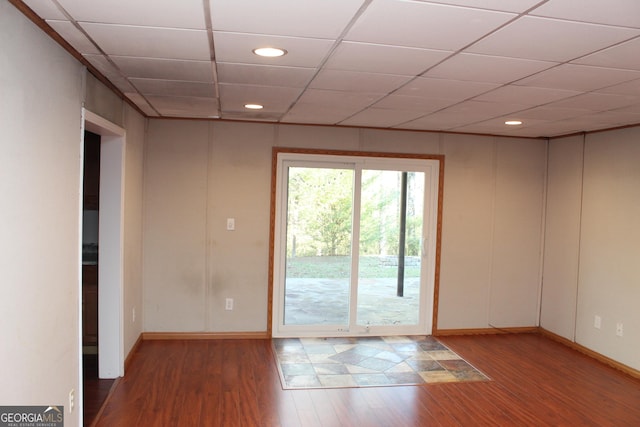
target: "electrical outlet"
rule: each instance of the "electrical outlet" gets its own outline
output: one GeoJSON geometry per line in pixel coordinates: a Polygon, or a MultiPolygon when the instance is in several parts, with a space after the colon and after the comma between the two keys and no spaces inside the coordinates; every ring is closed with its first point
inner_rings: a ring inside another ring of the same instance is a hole
{"type": "Polygon", "coordinates": [[[226,298],[225,305],[225,310],[233,310],[234,300],[231,298],[226,298]]]}
{"type": "Polygon", "coordinates": [[[619,322],[616,326],[616,335],[620,337],[624,336],[623,335],[623,323],[619,322]]]}
{"type": "Polygon", "coordinates": [[[227,230],[231,231],[235,230],[235,219],[233,218],[227,218],[227,230]]]}
{"type": "Polygon", "coordinates": [[[69,412],[72,413],[74,409],[75,405],[75,391],[76,390],[72,389],[71,390],[69,393],[69,412]]]}
{"type": "Polygon", "coordinates": [[[601,316],[597,315],[596,315],[594,319],[594,327],[598,329],[601,329],[601,323],[602,321],[601,316]]]}

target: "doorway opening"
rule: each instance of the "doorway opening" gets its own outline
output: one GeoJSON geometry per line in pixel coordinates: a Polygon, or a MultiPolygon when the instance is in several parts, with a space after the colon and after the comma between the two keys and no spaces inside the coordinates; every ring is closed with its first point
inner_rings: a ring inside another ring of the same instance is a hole
{"type": "MultiPolygon", "coordinates": [[[[92,188],[87,198],[83,197],[83,205],[80,212],[83,226],[83,238],[82,281],[94,286],[85,288],[82,283],[78,284],[81,297],[80,322],[81,327],[80,340],[80,379],[84,376],[83,367],[84,349],[89,353],[94,352],[97,359],[97,377],[101,379],[114,379],[124,374],[123,313],[123,201],[125,131],[118,126],[83,108],[84,127],[82,135],[83,159],[100,163],[89,170],[90,176],[83,175],[83,185],[92,188]],[[85,130],[89,138],[88,147],[85,152],[85,130]],[[97,314],[94,309],[91,304],[97,305],[97,314]],[[85,298],[85,289],[90,294],[85,298]]],[[[84,400],[80,396],[79,408],[84,408],[84,400]]]]}
{"type": "Polygon", "coordinates": [[[89,426],[98,413],[108,394],[115,379],[100,379],[98,372],[99,361],[98,344],[98,279],[99,259],[98,255],[99,241],[99,222],[101,135],[85,130],[84,135],[83,177],[82,254],[82,349],[83,393],[82,397],[84,426],[89,426]]]}
{"type": "Polygon", "coordinates": [[[98,275],[98,330],[99,378],[116,378],[124,374],[122,306],[123,302],[123,192],[124,172],[124,145],[125,133],[124,129],[89,111],[83,109],[85,129],[100,136],[100,172],[98,234],[99,238],[98,249],[99,268],[98,275]]]}
{"type": "Polygon", "coordinates": [[[441,158],[369,153],[358,154],[329,152],[319,153],[286,152],[274,149],[275,181],[272,283],[273,290],[272,333],[274,337],[301,336],[334,336],[430,334],[435,323],[434,300],[436,294],[438,270],[436,262],[439,245],[441,158]]]}
{"type": "MultiPolygon", "coordinates": [[[[99,216],[100,162],[100,135],[86,130],[84,133],[82,222],[82,290],[81,294],[82,302],[82,355],[84,420],[92,419],[97,412],[96,408],[104,396],[96,391],[100,389],[101,381],[98,377],[98,270],[99,216]]],[[[101,380],[110,382],[114,380],[101,380]]]]}
{"type": "Polygon", "coordinates": [[[82,337],[83,352],[86,360],[88,355],[95,355],[97,362],[98,340],[98,254],[99,232],[99,200],[100,178],[100,135],[85,130],[84,135],[83,181],[82,248],[82,337]]]}

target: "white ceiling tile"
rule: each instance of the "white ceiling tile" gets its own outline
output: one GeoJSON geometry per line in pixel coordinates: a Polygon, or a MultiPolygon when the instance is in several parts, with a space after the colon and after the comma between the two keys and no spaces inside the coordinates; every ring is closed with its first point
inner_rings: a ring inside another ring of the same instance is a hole
{"type": "Polygon", "coordinates": [[[557,63],[551,62],[483,55],[463,53],[456,55],[437,65],[422,76],[459,80],[499,83],[508,83],[539,72],[557,65],[557,63]]]}
{"type": "Polygon", "coordinates": [[[221,117],[228,119],[451,131],[526,136],[551,136],[638,123],[640,112],[640,2],[636,0],[352,0],[102,0],[25,0],[39,15],[148,116],[221,117]],[[288,55],[274,59],[256,57],[250,50],[267,45],[287,48],[288,55]],[[213,21],[215,62],[211,61],[209,35],[204,29],[208,18],[213,21]],[[522,127],[504,129],[503,119],[513,115],[526,121],[522,127]],[[266,105],[262,111],[245,111],[243,105],[251,101],[266,105]],[[205,8],[210,5],[211,16],[205,19],[205,8]],[[83,29],[98,46],[85,37],[83,29]]]}
{"type": "Polygon", "coordinates": [[[283,113],[281,112],[270,112],[262,110],[247,110],[245,111],[227,111],[222,113],[221,118],[225,120],[259,121],[264,122],[278,122],[281,120],[283,113]]]}
{"type": "Polygon", "coordinates": [[[190,81],[201,82],[213,82],[213,71],[211,61],[172,60],[168,59],[142,58],[130,57],[111,56],[112,60],[125,75],[132,77],[157,79],[190,81]]]}
{"type": "Polygon", "coordinates": [[[158,116],[158,113],[154,110],[143,96],[136,92],[131,93],[125,93],[125,96],[141,109],[146,115],[151,116],[158,116]]]}
{"type": "Polygon", "coordinates": [[[169,96],[205,97],[215,98],[217,96],[214,83],[193,82],[151,79],[131,78],[130,81],[142,94],[169,96]]]}
{"type": "Polygon", "coordinates": [[[506,26],[470,47],[467,52],[511,57],[560,62],[569,61],[592,52],[612,45],[639,35],[640,31],[635,29],[622,28],[535,17],[525,16],[506,26]]]}
{"type": "Polygon", "coordinates": [[[545,126],[549,129],[549,135],[554,136],[565,134],[583,132],[590,130],[594,130],[610,128],[611,124],[594,120],[594,117],[586,116],[581,116],[559,121],[549,123],[545,126]]]}
{"type": "Polygon", "coordinates": [[[442,60],[451,54],[451,52],[434,50],[388,46],[375,44],[344,42],[337,47],[324,67],[328,69],[355,71],[410,76],[416,76],[442,60]]]}
{"type": "Polygon", "coordinates": [[[559,137],[563,135],[567,135],[577,133],[571,127],[557,122],[546,122],[539,125],[534,125],[523,129],[524,136],[534,137],[539,138],[546,138],[559,137]]]}
{"type": "Polygon", "coordinates": [[[637,103],[637,97],[633,96],[620,95],[590,92],[574,97],[549,104],[549,106],[564,108],[572,108],[593,111],[602,111],[620,108],[637,103]]]}
{"type": "Polygon", "coordinates": [[[561,120],[578,116],[584,114],[584,110],[578,109],[564,108],[545,106],[541,106],[533,108],[527,110],[518,112],[518,116],[524,120],[532,119],[535,120],[550,121],[561,120]]]}
{"type": "Polygon", "coordinates": [[[100,54],[99,50],[78,28],[69,21],[60,21],[48,20],[47,23],[73,47],[77,51],[82,54],[100,54]]]}
{"type": "MultiPolygon", "coordinates": [[[[636,70],[640,70],[640,37],[632,40],[578,59],[573,63],[613,68],[618,68],[636,70]]],[[[637,4],[640,5],[640,0],[637,4]]]]}
{"type": "Polygon", "coordinates": [[[530,12],[534,15],[578,21],[620,26],[626,26],[640,28],[640,3],[636,0],[551,0],[530,12]]]}
{"type": "Polygon", "coordinates": [[[386,94],[393,91],[408,81],[412,77],[394,75],[360,72],[336,70],[323,70],[315,77],[309,86],[311,88],[355,92],[381,93],[386,94]]]}
{"type": "Polygon", "coordinates": [[[382,0],[372,2],[346,35],[345,40],[361,42],[425,48],[447,50],[454,51],[460,49],[513,18],[517,15],[508,13],[413,1],[382,0]]]}
{"type": "Polygon", "coordinates": [[[478,96],[474,100],[494,102],[501,102],[534,106],[544,104],[562,99],[567,98],[581,94],[583,92],[557,89],[534,87],[509,85],[498,88],[492,91],[478,96]]]}
{"type": "Polygon", "coordinates": [[[450,113],[442,111],[437,112],[410,122],[404,123],[397,127],[404,129],[427,130],[446,130],[455,127],[457,127],[473,123],[481,119],[482,118],[469,117],[454,113],[450,113]]]}
{"type": "Polygon", "coordinates": [[[403,123],[414,120],[423,115],[423,113],[415,110],[393,110],[377,108],[368,108],[364,110],[339,123],[342,125],[376,127],[389,127],[401,125],[403,123]]]}
{"type": "Polygon", "coordinates": [[[172,59],[205,60],[210,59],[209,45],[206,31],[200,30],[177,29],[165,28],[115,25],[88,23],[80,23],[92,39],[96,41],[107,54],[125,56],[146,57],[172,59]]]}
{"type": "Polygon", "coordinates": [[[470,133],[496,134],[516,136],[530,136],[535,137],[539,136],[537,131],[531,132],[531,127],[545,124],[549,122],[542,120],[531,120],[520,126],[507,126],[504,122],[509,119],[518,119],[518,116],[507,116],[493,119],[451,129],[452,131],[470,133]]]}
{"type": "Polygon", "coordinates": [[[223,112],[237,111],[245,111],[244,105],[249,103],[256,104],[260,104],[264,106],[263,112],[285,112],[301,94],[302,88],[294,88],[270,86],[238,85],[220,84],[219,86],[222,109],[223,112]]]}
{"type": "MultiPolygon", "coordinates": [[[[627,105],[626,107],[618,108],[615,109],[610,111],[618,113],[623,114],[627,114],[640,115],[640,104],[634,104],[632,105],[627,105]]],[[[625,122],[628,124],[640,124],[640,120],[634,119],[630,121],[625,122]]]]}
{"type": "Polygon", "coordinates": [[[158,27],[201,29],[206,29],[204,17],[204,10],[202,0],[118,0],[98,1],[76,0],[57,0],[64,9],[73,16],[76,21],[158,27]]]}
{"type": "Polygon", "coordinates": [[[135,89],[121,73],[105,56],[101,55],[88,54],[82,56],[89,62],[102,74],[117,87],[123,92],[135,92],[135,89]]]}
{"type": "Polygon", "coordinates": [[[477,120],[485,120],[500,116],[517,112],[525,109],[526,107],[520,104],[499,103],[471,100],[456,104],[443,110],[443,112],[448,113],[459,114],[466,117],[472,117],[477,120]]]}
{"type": "Polygon", "coordinates": [[[524,129],[528,136],[541,137],[553,137],[577,133],[584,130],[581,125],[575,123],[560,121],[555,122],[547,122],[530,126],[524,129]]]}
{"type": "Polygon", "coordinates": [[[173,117],[194,117],[199,118],[218,117],[219,113],[216,99],[212,98],[182,97],[175,97],[150,95],[146,97],[149,102],[162,116],[173,117]]]}
{"type": "Polygon", "coordinates": [[[528,128],[513,128],[499,127],[475,124],[467,126],[452,129],[448,130],[451,132],[468,133],[487,135],[498,135],[516,138],[543,138],[547,136],[540,135],[534,128],[526,127],[528,128]]]}
{"type": "Polygon", "coordinates": [[[413,96],[457,100],[461,101],[478,95],[496,88],[501,85],[492,83],[452,80],[420,77],[411,82],[394,93],[398,95],[413,96]]]}
{"type": "Polygon", "coordinates": [[[436,98],[428,96],[407,96],[394,93],[383,98],[371,106],[373,107],[383,109],[406,110],[415,110],[423,114],[431,113],[447,107],[458,102],[457,100],[436,98]]]}
{"type": "Polygon", "coordinates": [[[432,3],[438,3],[462,6],[483,9],[496,10],[501,11],[521,13],[529,9],[536,4],[540,2],[540,0],[428,0],[432,3]]]}
{"type": "Polygon", "coordinates": [[[37,14],[40,18],[47,20],[66,20],[67,18],[58,8],[53,1],[49,0],[23,0],[23,4],[24,3],[37,14]]]}
{"type": "Polygon", "coordinates": [[[304,0],[272,0],[268,1],[260,0],[211,0],[211,10],[213,29],[217,31],[224,31],[259,34],[282,35],[298,37],[325,38],[337,38],[351,20],[363,3],[363,0],[324,0],[320,1],[304,0]]]}
{"type": "Polygon", "coordinates": [[[640,113],[624,112],[617,110],[613,110],[609,111],[605,111],[599,112],[582,116],[580,118],[589,121],[589,120],[600,123],[604,123],[608,124],[612,126],[617,126],[625,124],[633,123],[640,124],[640,113]]]}
{"type": "Polygon", "coordinates": [[[271,86],[304,87],[309,83],[315,72],[314,68],[272,66],[247,64],[223,63],[217,62],[218,80],[221,83],[228,83],[271,86]]]}
{"type": "Polygon", "coordinates": [[[130,91],[135,90],[131,84],[127,79],[121,78],[109,78],[109,81],[115,85],[122,93],[126,93],[130,91]]]}
{"type": "Polygon", "coordinates": [[[445,130],[458,128],[498,117],[515,112],[523,107],[519,105],[514,105],[498,104],[474,101],[467,101],[436,112],[408,123],[402,125],[401,128],[416,129],[426,129],[445,130]]]}
{"type": "Polygon", "coordinates": [[[640,78],[640,71],[622,70],[572,64],[565,64],[518,81],[516,85],[553,88],[586,92],[640,78]]]}
{"type": "Polygon", "coordinates": [[[351,116],[357,112],[357,108],[338,105],[333,106],[302,103],[297,103],[281,120],[285,123],[301,123],[324,124],[335,124],[340,122],[351,116]]]}
{"type": "Polygon", "coordinates": [[[348,92],[314,89],[307,89],[300,98],[299,102],[302,103],[329,106],[335,106],[339,105],[345,107],[352,107],[358,110],[366,108],[381,98],[380,94],[366,93],[352,93],[348,92]]]}
{"type": "Polygon", "coordinates": [[[601,93],[607,93],[623,95],[632,95],[638,97],[640,102],[640,79],[635,80],[629,81],[619,84],[602,88],[594,92],[601,93]]]}
{"type": "Polygon", "coordinates": [[[640,103],[636,104],[635,104],[627,106],[622,108],[616,109],[614,111],[623,113],[627,113],[640,114],[640,103]]]}
{"type": "Polygon", "coordinates": [[[264,35],[218,32],[214,32],[214,42],[216,61],[230,63],[258,64],[276,66],[313,67],[317,67],[327,55],[333,44],[332,40],[264,35]],[[260,47],[279,47],[287,50],[288,54],[277,58],[266,58],[253,54],[252,50],[260,47]]]}

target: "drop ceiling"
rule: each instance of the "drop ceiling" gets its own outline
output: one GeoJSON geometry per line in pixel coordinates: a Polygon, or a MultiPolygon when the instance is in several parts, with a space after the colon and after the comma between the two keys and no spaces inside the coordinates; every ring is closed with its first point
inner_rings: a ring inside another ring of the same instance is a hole
{"type": "Polygon", "coordinates": [[[23,0],[28,6],[148,117],[205,118],[474,133],[532,137],[549,137],[640,124],[640,0],[451,0],[447,1],[359,0],[23,0]],[[257,57],[251,50],[263,46],[280,47],[289,53],[279,58],[257,57]],[[262,104],[263,110],[245,110],[246,103],[262,104]],[[516,119],[524,124],[509,128],[503,122],[516,119]]]}

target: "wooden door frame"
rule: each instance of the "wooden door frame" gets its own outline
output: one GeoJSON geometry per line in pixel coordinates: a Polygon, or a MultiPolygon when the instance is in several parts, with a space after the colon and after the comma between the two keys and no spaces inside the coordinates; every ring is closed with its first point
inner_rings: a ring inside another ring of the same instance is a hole
{"type": "Polygon", "coordinates": [[[276,208],[278,202],[276,198],[277,180],[278,154],[285,153],[316,155],[325,155],[384,158],[437,160],[439,164],[437,220],[436,233],[436,248],[434,272],[432,322],[431,335],[437,335],[437,325],[439,298],[442,222],[444,179],[444,155],[376,152],[329,150],[282,147],[272,147],[272,154],[270,220],[268,282],[268,289],[267,334],[270,339],[273,335],[273,303],[275,244],[276,208]]]}

